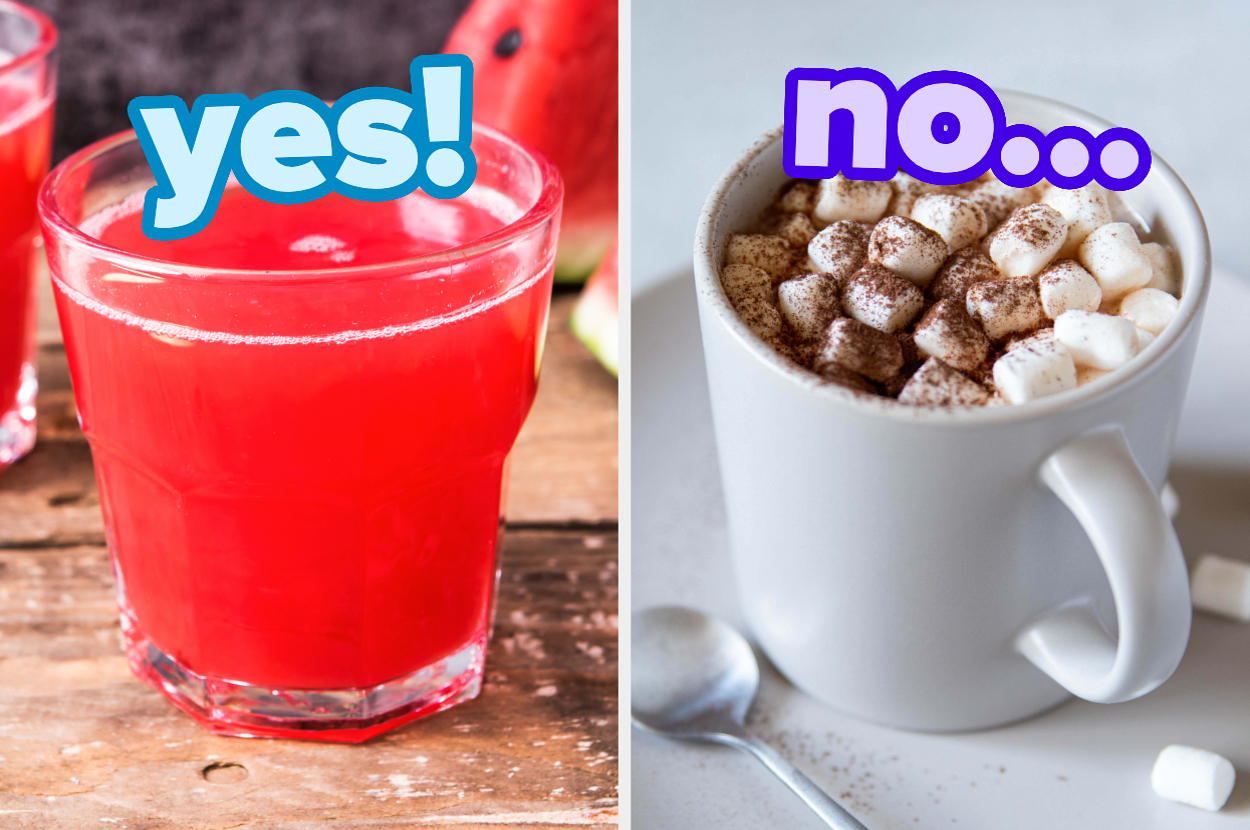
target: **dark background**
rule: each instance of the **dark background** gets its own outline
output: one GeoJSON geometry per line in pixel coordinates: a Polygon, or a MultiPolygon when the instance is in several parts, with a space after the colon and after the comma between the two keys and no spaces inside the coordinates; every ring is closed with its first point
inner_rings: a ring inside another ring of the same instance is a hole
{"type": "Polygon", "coordinates": [[[53,163],[94,141],[130,127],[125,106],[139,95],[178,95],[190,104],[201,94],[241,92],[251,97],[277,89],[300,89],[329,100],[366,85],[409,89],[408,64],[417,55],[438,52],[468,0],[322,0],[18,0],[49,14],[60,31],[58,92],[53,163]]]}

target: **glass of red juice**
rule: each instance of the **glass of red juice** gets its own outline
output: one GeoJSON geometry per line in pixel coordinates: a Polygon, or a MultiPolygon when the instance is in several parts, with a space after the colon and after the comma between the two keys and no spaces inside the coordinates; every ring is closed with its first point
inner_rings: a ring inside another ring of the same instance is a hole
{"type": "Polygon", "coordinates": [[[333,194],[299,206],[261,202],[231,180],[207,229],[184,240],[152,242],[140,230],[143,197],[154,178],[132,131],[99,142],[66,159],[47,177],[38,202],[81,425],[91,444],[129,661],[133,671],[214,733],[356,742],[477,695],[493,611],[509,454],[535,395],[548,313],[563,186],[551,163],[497,131],[475,125],[476,182],[462,197],[438,200],[419,191],[393,202],[361,202],[333,194]]]}
{"type": "Polygon", "coordinates": [[[35,396],[37,388],[35,365],[36,303],[35,281],[39,223],[36,212],[37,189],[48,167],[51,145],[53,104],[55,95],[57,32],[51,21],[39,12],[4,0],[0,0],[0,470],[29,452],[35,442],[35,396]]]}

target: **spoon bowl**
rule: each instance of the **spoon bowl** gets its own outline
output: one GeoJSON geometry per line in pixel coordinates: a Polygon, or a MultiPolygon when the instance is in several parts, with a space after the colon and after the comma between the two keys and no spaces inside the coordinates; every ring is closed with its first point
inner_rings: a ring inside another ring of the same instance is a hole
{"type": "Polygon", "coordinates": [[[719,620],[689,608],[670,606],[648,609],[635,616],[632,632],[632,714],[635,721],[652,730],[677,736],[705,733],[719,722],[742,723],[758,689],[759,670],[750,646],[736,630],[719,620]]]}
{"type": "Polygon", "coordinates": [[[648,609],[634,615],[632,623],[631,688],[633,721],[642,727],[669,737],[722,743],[753,754],[774,772],[831,827],[840,830],[868,830],[792,764],[748,731],[744,722],[759,686],[759,670],[752,648],[735,629],[721,621],[690,608],[667,606],[648,609]]]}

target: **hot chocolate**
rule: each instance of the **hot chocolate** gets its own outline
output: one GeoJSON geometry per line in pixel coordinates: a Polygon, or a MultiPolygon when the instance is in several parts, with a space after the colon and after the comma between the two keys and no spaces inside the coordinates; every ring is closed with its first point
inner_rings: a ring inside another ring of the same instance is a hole
{"type": "Polygon", "coordinates": [[[732,305],[752,330],[785,357],[845,388],[918,406],[970,406],[1020,403],[1085,384],[1129,362],[1165,328],[1177,311],[1181,282],[1171,249],[1154,242],[1143,243],[1115,194],[1094,183],[1074,191],[1047,185],[1015,189],[988,175],[965,185],[935,187],[901,172],[890,182],[858,182],[839,177],[821,181],[792,180],[778,195],[755,231],[728,235],[720,279],[732,305]]]}

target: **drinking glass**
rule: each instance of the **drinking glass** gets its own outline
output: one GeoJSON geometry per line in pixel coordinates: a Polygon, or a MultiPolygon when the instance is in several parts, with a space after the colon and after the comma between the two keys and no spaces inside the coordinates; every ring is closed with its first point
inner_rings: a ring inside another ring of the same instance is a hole
{"type": "Polygon", "coordinates": [[[300,206],[263,203],[231,182],[209,227],[188,241],[152,242],[138,231],[143,195],[155,180],[132,131],[106,139],[69,157],[49,175],[38,201],[82,429],[92,447],[128,658],[134,672],[215,733],[357,741],[477,695],[493,610],[509,453],[534,398],[543,349],[563,188],[553,165],[499,132],[475,125],[476,182],[465,195],[445,202],[417,193],[391,203],[358,202],[334,194],[300,206]],[[424,250],[412,256],[386,257],[378,251],[424,250]]]}
{"type": "Polygon", "coordinates": [[[29,452],[35,442],[35,399],[37,388],[35,362],[36,304],[35,279],[38,238],[36,199],[38,186],[48,168],[51,146],[53,105],[55,94],[57,30],[48,18],[36,11],[6,0],[0,0],[0,470],[29,452]]]}

